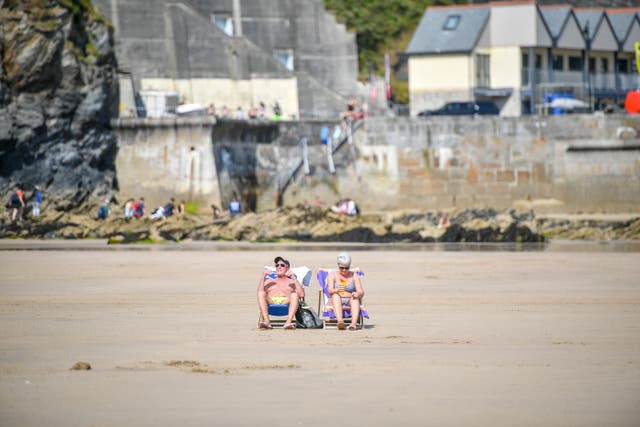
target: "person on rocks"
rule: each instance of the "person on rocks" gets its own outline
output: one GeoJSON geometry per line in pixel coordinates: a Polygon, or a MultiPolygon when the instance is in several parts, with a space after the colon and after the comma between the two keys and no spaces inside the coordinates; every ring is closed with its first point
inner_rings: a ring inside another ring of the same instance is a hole
{"type": "Polygon", "coordinates": [[[20,187],[16,187],[14,193],[11,195],[9,205],[12,210],[11,219],[12,224],[18,220],[21,224],[23,221],[23,213],[25,205],[23,192],[20,187]]]}
{"type": "Polygon", "coordinates": [[[215,220],[220,218],[220,209],[216,206],[218,205],[212,204],[211,206],[213,215],[213,219],[215,220]]]}
{"type": "Polygon", "coordinates": [[[349,198],[345,198],[338,201],[335,205],[331,206],[331,211],[335,213],[346,215],[354,216],[359,214],[359,209],[356,202],[349,198]]]}
{"type": "Polygon", "coordinates": [[[345,326],[343,314],[343,305],[349,305],[351,310],[351,322],[347,328],[348,330],[356,330],[360,311],[361,301],[364,296],[364,291],[360,280],[355,272],[350,271],[351,263],[351,256],[346,252],[340,252],[337,257],[338,271],[329,275],[327,279],[327,286],[337,321],[338,329],[344,330],[345,326]]]}
{"type": "Polygon", "coordinates": [[[150,218],[153,220],[158,219],[164,219],[165,217],[165,207],[163,206],[159,206],[151,212],[150,218]]]}
{"type": "Polygon", "coordinates": [[[185,200],[181,200],[180,204],[177,207],[177,213],[180,215],[184,215],[186,212],[186,202],[185,200]]]}
{"type": "Polygon", "coordinates": [[[106,220],[110,215],[110,200],[106,199],[104,204],[101,205],[98,209],[97,218],[100,220],[106,220]]]}
{"type": "Polygon", "coordinates": [[[438,224],[438,228],[445,229],[449,228],[451,225],[450,218],[449,220],[449,215],[445,213],[439,219],[438,224]]]}
{"type": "Polygon", "coordinates": [[[230,202],[229,201],[228,208],[230,213],[232,217],[236,216],[241,214],[242,210],[241,208],[241,204],[238,200],[236,196],[234,196],[230,202]]]}
{"type": "Polygon", "coordinates": [[[258,304],[264,320],[259,325],[259,329],[272,329],[271,325],[269,321],[268,308],[269,304],[289,304],[288,316],[283,326],[284,329],[295,329],[294,317],[299,305],[299,300],[305,296],[304,290],[294,274],[290,269],[290,262],[282,257],[278,256],[274,259],[275,267],[275,276],[270,268],[264,270],[258,285],[257,294],[258,304]]]}
{"type": "Polygon", "coordinates": [[[129,220],[133,217],[134,213],[134,203],[135,203],[133,198],[129,198],[125,203],[124,208],[124,214],[125,220],[129,220]]]}
{"type": "Polygon", "coordinates": [[[32,207],[32,215],[34,218],[40,216],[40,210],[43,199],[42,193],[39,186],[36,185],[30,198],[32,207]]]}
{"type": "Polygon", "coordinates": [[[135,204],[134,205],[134,211],[133,216],[138,219],[144,217],[145,211],[145,204],[144,197],[140,197],[139,201],[135,204]]]}
{"type": "Polygon", "coordinates": [[[175,206],[175,198],[172,197],[168,203],[164,205],[164,216],[167,217],[171,216],[174,214],[175,206]]]}

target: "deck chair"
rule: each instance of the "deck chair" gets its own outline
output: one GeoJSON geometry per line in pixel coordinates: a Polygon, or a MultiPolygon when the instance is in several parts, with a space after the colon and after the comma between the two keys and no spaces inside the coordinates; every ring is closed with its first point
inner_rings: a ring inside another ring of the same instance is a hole
{"type": "MultiPolygon", "coordinates": [[[[289,309],[289,304],[269,304],[268,311],[270,324],[274,327],[282,327],[286,321],[289,309]]],[[[300,267],[289,268],[293,272],[300,283],[304,288],[308,288],[311,281],[312,273],[310,269],[304,265],[300,267]]],[[[275,268],[271,266],[265,266],[263,270],[271,270],[270,278],[276,278],[275,268]]],[[[257,323],[257,327],[259,327],[260,323],[264,321],[263,314],[259,310],[259,315],[257,323]]]]}
{"type": "MultiPolygon", "coordinates": [[[[335,315],[328,289],[328,276],[335,271],[335,269],[325,268],[320,268],[317,273],[316,277],[321,288],[319,292],[318,312],[323,320],[325,328],[330,327],[337,327],[337,319],[335,315]]],[[[364,327],[364,318],[369,319],[369,314],[365,308],[361,303],[360,310],[360,315],[357,323],[360,328],[364,327]]],[[[346,323],[351,322],[351,311],[349,305],[343,305],[343,318],[346,323]]],[[[359,267],[352,267],[351,271],[361,277],[365,274],[359,267]]]]}

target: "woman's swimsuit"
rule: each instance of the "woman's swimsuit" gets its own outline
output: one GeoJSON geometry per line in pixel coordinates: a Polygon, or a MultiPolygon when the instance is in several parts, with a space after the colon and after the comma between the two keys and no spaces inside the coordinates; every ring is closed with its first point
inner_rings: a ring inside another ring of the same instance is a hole
{"type": "Polygon", "coordinates": [[[344,285],[344,290],[338,292],[341,296],[342,304],[349,304],[351,298],[342,296],[347,292],[356,292],[356,288],[355,283],[353,277],[350,278],[351,281],[349,282],[337,274],[336,273],[335,280],[336,284],[338,288],[343,287],[344,285]]]}

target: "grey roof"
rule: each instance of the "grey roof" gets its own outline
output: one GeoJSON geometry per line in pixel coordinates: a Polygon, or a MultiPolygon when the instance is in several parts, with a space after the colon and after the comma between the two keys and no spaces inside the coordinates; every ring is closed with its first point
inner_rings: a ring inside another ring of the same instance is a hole
{"type": "Polygon", "coordinates": [[[540,9],[544,20],[546,23],[550,33],[550,34],[554,40],[559,37],[563,29],[571,11],[571,8],[567,6],[568,7],[543,7],[540,9]]]}
{"type": "Polygon", "coordinates": [[[625,41],[629,30],[635,16],[636,12],[631,12],[627,13],[607,13],[610,22],[611,22],[613,30],[618,41],[621,43],[625,41]]]}
{"type": "Polygon", "coordinates": [[[489,16],[489,9],[483,7],[447,8],[431,8],[427,9],[406,50],[406,54],[469,52],[473,50],[489,16]],[[443,26],[449,15],[460,15],[460,20],[455,30],[444,30],[443,26]]]}
{"type": "Polygon", "coordinates": [[[574,9],[575,14],[579,24],[582,31],[584,31],[586,25],[588,24],[589,32],[589,36],[591,39],[594,35],[605,13],[601,10],[586,10],[574,9]]]}

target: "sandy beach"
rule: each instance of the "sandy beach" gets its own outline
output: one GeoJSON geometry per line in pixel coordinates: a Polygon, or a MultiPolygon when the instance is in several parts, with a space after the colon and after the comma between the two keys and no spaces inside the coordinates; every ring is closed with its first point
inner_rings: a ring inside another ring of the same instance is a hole
{"type": "MultiPolygon", "coordinates": [[[[36,251],[0,249],[0,426],[247,426],[251,425],[374,426],[640,426],[640,252],[552,250],[531,252],[406,250],[363,251],[351,248],[354,263],[365,271],[366,306],[372,315],[365,329],[353,332],[332,330],[258,331],[255,292],[261,268],[280,253],[295,264],[315,268],[334,265],[335,248],[252,247],[235,250],[179,250],[144,248],[133,250],[52,249],[45,244],[36,251]],[[90,371],[69,370],[78,361],[89,362],[90,371]]],[[[316,306],[318,286],[314,278],[306,300],[316,306]]]]}

